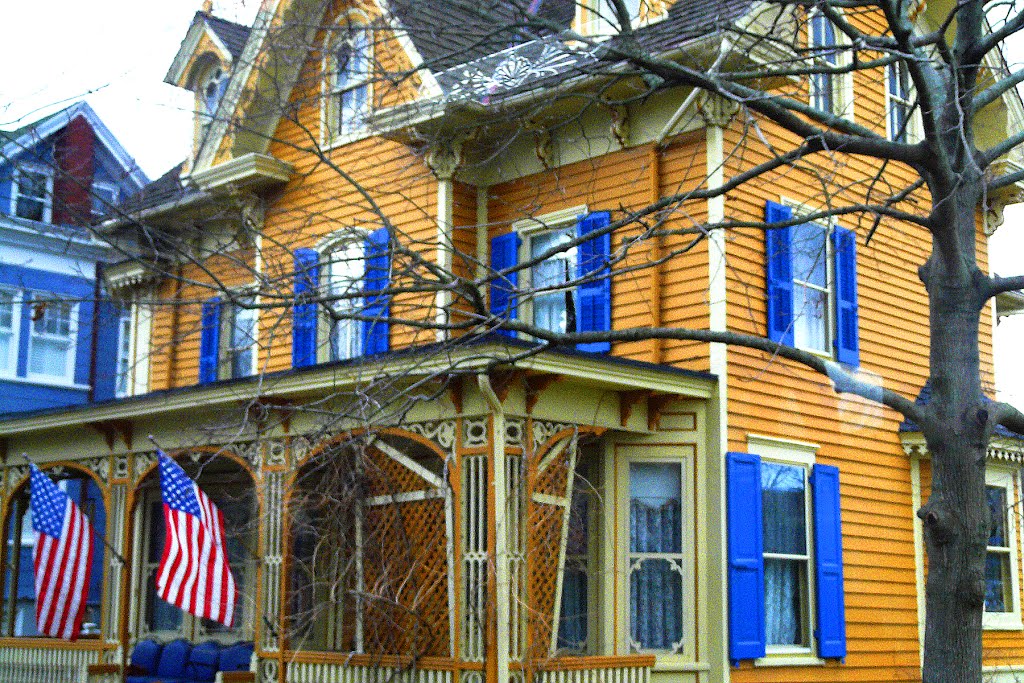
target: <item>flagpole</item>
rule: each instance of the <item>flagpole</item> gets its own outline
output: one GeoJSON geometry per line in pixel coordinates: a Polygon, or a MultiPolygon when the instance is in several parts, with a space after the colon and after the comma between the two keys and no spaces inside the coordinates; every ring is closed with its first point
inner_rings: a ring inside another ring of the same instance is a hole
{"type": "MultiPolygon", "coordinates": [[[[89,524],[95,535],[118,561],[123,565],[127,565],[126,561],[122,555],[106,540],[105,535],[99,533],[91,519],[89,519],[89,524]]],[[[30,465],[34,463],[28,458],[27,453],[23,452],[21,455],[30,465]]]]}

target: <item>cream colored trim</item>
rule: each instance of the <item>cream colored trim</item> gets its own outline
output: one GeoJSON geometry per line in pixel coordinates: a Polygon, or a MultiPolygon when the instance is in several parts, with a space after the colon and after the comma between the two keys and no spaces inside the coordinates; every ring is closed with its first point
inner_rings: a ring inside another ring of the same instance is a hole
{"type": "Polygon", "coordinates": [[[758,668],[774,667],[805,666],[824,666],[827,661],[809,653],[807,654],[785,655],[769,655],[754,661],[754,666],[758,668]]]}
{"type": "Polygon", "coordinates": [[[1007,515],[1007,530],[1010,564],[1010,593],[1013,607],[1009,612],[983,614],[983,630],[994,630],[1024,631],[1022,620],[1019,587],[1019,566],[1020,518],[1017,470],[990,464],[986,468],[986,485],[1004,488],[1006,492],[1008,508],[1007,515]]]}
{"type": "Polygon", "coordinates": [[[376,439],[371,446],[379,450],[389,457],[413,472],[437,488],[442,489],[445,485],[442,479],[421,465],[411,458],[381,439],[376,439]]]}
{"type": "Polygon", "coordinates": [[[164,78],[164,82],[183,88],[187,87],[183,80],[187,77],[185,71],[195,53],[201,39],[204,34],[208,36],[211,41],[220,53],[219,57],[225,62],[231,63],[233,58],[229,50],[220,38],[206,23],[204,19],[197,19],[191,25],[181,46],[164,78]]]}
{"type": "Polygon", "coordinates": [[[817,452],[821,450],[821,446],[812,443],[757,434],[748,434],[748,447],[751,452],[770,459],[778,459],[797,462],[809,466],[814,464],[817,452]]]}
{"type": "Polygon", "coordinates": [[[512,230],[521,234],[527,236],[548,230],[557,229],[575,221],[580,216],[588,213],[588,207],[585,203],[533,217],[517,220],[511,223],[512,230]]]}
{"type": "Polygon", "coordinates": [[[434,75],[428,68],[424,67],[424,60],[410,38],[407,29],[401,26],[390,8],[388,0],[374,0],[379,9],[393,31],[393,35],[405,52],[410,61],[412,69],[416,71],[422,80],[420,91],[421,97],[434,97],[444,94],[434,75]]]}
{"type": "MultiPolygon", "coordinates": [[[[477,262],[474,276],[480,281],[486,276],[489,264],[488,213],[489,188],[485,185],[478,185],[476,189],[476,254],[477,262]]],[[[488,288],[487,284],[481,284],[481,291],[486,299],[488,288]]]]}
{"type": "Polygon", "coordinates": [[[204,190],[212,190],[231,185],[236,188],[261,187],[270,184],[287,182],[292,177],[293,169],[292,165],[269,155],[254,153],[248,153],[239,157],[195,173],[190,176],[191,181],[204,190]]]}
{"type": "Polygon", "coordinates": [[[394,503],[400,503],[422,501],[434,499],[445,498],[445,492],[441,489],[431,489],[370,497],[364,500],[362,504],[367,507],[386,505],[394,503]]]}
{"type": "Polygon", "coordinates": [[[539,492],[537,493],[533,493],[531,497],[534,502],[566,508],[569,504],[569,500],[565,497],[539,492]]]}
{"type": "MultiPolygon", "coordinates": [[[[454,248],[453,241],[453,187],[451,174],[437,178],[436,263],[442,273],[452,273],[453,255],[454,248]]],[[[452,299],[452,292],[446,289],[439,289],[435,295],[435,321],[439,326],[435,333],[437,341],[445,341],[448,337],[449,309],[452,299]]]]}
{"type": "Polygon", "coordinates": [[[924,650],[925,620],[926,609],[925,592],[924,559],[923,522],[916,514],[923,504],[922,497],[920,462],[920,457],[915,455],[910,458],[910,472],[911,482],[914,543],[916,598],[918,629],[919,655],[920,662],[923,662],[924,650]]]}

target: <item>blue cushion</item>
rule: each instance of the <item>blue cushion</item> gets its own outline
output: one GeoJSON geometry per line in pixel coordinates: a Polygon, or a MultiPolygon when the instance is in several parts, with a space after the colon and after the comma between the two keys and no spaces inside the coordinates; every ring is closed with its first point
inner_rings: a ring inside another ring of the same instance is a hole
{"type": "Polygon", "coordinates": [[[132,652],[130,660],[131,664],[140,668],[148,674],[155,674],[162,648],[160,644],[152,640],[141,640],[135,646],[132,652]]]}
{"type": "Polygon", "coordinates": [[[191,651],[185,671],[185,677],[198,683],[212,683],[215,679],[219,664],[221,651],[220,647],[216,642],[208,641],[195,646],[191,651]]]}
{"type": "Polygon", "coordinates": [[[156,675],[161,678],[178,679],[183,678],[185,669],[191,649],[191,644],[183,639],[178,639],[166,644],[160,657],[157,668],[156,675]]]}
{"type": "Polygon", "coordinates": [[[254,648],[253,642],[240,642],[226,648],[221,652],[220,663],[220,671],[250,671],[250,663],[254,648]]]}

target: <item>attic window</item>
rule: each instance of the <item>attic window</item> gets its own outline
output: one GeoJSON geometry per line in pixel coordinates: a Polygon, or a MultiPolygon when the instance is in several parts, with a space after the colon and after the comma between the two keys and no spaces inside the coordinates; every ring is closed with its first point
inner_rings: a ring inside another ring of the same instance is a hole
{"type": "Polygon", "coordinates": [[[327,92],[325,112],[325,126],[329,139],[352,135],[365,128],[372,101],[372,85],[371,80],[373,45],[371,32],[363,26],[348,27],[346,33],[337,39],[328,49],[325,70],[327,74],[327,92]]]}
{"type": "Polygon", "coordinates": [[[51,213],[53,189],[53,177],[52,172],[41,168],[25,168],[17,170],[13,195],[15,216],[36,221],[47,222],[51,221],[51,213]]]}
{"type": "Polygon", "coordinates": [[[215,114],[226,89],[228,78],[221,67],[215,66],[210,69],[203,80],[200,95],[202,106],[202,112],[212,119],[215,114]]]}

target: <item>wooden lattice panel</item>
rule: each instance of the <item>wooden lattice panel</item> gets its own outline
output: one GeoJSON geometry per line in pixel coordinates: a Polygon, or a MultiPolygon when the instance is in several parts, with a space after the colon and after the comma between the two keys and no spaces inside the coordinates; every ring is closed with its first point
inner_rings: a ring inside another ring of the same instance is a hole
{"type": "Polygon", "coordinates": [[[551,448],[561,450],[548,461],[543,453],[540,460],[546,463],[546,467],[537,473],[533,492],[564,497],[569,475],[569,463],[573,451],[572,444],[556,443],[551,448]]]}
{"type": "Polygon", "coordinates": [[[530,637],[529,659],[546,657],[551,640],[559,569],[559,553],[565,510],[560,506],[534,502],[532,506],[528,523],[529,530],[527,564],[529,593],[528,626],[530,637]]]}
{"type": "Polygon", "coordinates": [[[420,475],[377,450],[371,450],[364,456],[363,463],[364,476],[366,487],[366,495],[370,497],[419,491],[432,487],[420,475]]]}
{"type": "Polygon", "coordinates": [[[447,544],[443,498],[373,506],[366,509],[363,546],[364,562],[364,647],[367,652],[383,654],[409,654],[447,656],[449,652],[449,630],[447,544]]]}

